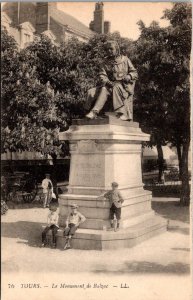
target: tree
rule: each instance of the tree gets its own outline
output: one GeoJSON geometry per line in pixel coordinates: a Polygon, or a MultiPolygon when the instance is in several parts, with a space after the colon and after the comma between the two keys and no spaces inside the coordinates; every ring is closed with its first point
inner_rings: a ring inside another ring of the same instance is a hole
{"type": "Polygon", "coordinates": [[[188,173],[188,152],[190,141],[190,88],[189,83],[191,40],[191,5],[186,3],[176,3],[171,10],[165,10],[164,17],[170,21],[171,25],[166,28],[160,28],[158,24],[154,21],[148,28],[141,21],[139,24],[141,30],[141,34],[136,44],[135,57],[139,72],[139,79],[137,89],[137,100],[135,104],[136,116],[142,123],[143,127],[151,134],[152,142],[157,145],[160,154],[160,165],[162,165],[162,159],[161,146],[169,142],[176,146],[178,151],[180,172],[182,180],[181,204],[185,205],[189,203],[190,195],[188,173]]]}
{"type": "Polygon", "coordinates": [[[135,45],[135,50],[133,60],[138,70],[139,78],[136,87],[136,101],[134,102],[135,116],[137,120],[141,123],[143,130],[151,135],[151,139],[149,144],[151,147],[155,145],[157,147],[158,155],[158,164],[159,170],[158,181],[161,181],[162,175],[164,168],[164,162],[162,146],[167,144],[167,133],[166,126],[167,122],[168,88],[166,85],[170,84],[167,80],[163,83],[165,72],[167,72],[168,66],[162,62],[163,50],[165,41],[166,31],[164,28],[160,28],[157,22],[152,22],[149,27],[146,27],[142,21],[137,24],[139,24],[141,30],[141,34],[135,45]]]}
{"type": "Polygon", "coordinates": [[[56,97],[52,88],[49,83],[45,84],[41,83],[38,79],[36,67],[29,64],[27,60],[22,56],[22,52],[17,51],[17,46],[13,38],[8,36],[7,32],[3,31],[2,34],[2,96],[2,152],[7,150],[14,151],[21,151],[25,150],[32,151],[39,151],[45,154],[54,152],[59,150],[57,146],[58,138],[58,130],[60,119],[59,121],[56,112],[56,97]]]}
{"type": "Polygon", "coordinates": [[[173,107],[171,107],[170,114],[171,128],[176,128],[170,132],[170,139],[173,145],[177,147],[179,162],[180,173],[182,182],[181,203],[183,205],[189,204],[190,200],[190,192],[188,168],[188,155],[190,143],[190,63],[191,43],[192,21],[192,11],[190,3],[176,3],[171,10],[166,10],[164,14],[164,18],[168,19],[171,24],[168,29],[168,36],[169,36],[167,49],[170,58],[173,62],[173,74],[176,79],[176,84],[173,86],[174,92],[171,96],[173,101],[173,107]]]}

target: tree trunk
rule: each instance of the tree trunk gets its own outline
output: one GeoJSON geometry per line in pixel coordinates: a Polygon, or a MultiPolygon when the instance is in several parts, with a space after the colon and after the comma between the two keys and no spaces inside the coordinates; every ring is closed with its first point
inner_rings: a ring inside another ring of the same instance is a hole
{"type": "Polygon", "coordinates": [[[54,191],[55,194],[57,199],[58,199],[58,195],[57,180],[57,156],[54,152],[53,154],[51,154],[53,164],[52,169],[52,180],[54,191]]]}
{"type": "Polygon", "coordinates": [[[182,187],[181,191],[180,204],[184,206],[188,206],[190,203],[190,187],[189,182],[188,165],[188,154],[190,141],[186,141],[185,143],[184,141],[182,152],[182,158],[181,162],[182,166],[182,187]]]}
{"type": "Polygon", "coordinates": [[[182,160],[181,145],[179,144],[176,145],[178,158],[179,166],[179,178],[181,181],[182,177],[182,160]]]}
{"type": "Polygon", "coordinates": [[[161,144],[157,144],[156,147],[157,147],[158,157],[158,167],[159,171],[158,178],[158,182],[161,182],[163,177],[164,165],[163,150],[161,144]]]}

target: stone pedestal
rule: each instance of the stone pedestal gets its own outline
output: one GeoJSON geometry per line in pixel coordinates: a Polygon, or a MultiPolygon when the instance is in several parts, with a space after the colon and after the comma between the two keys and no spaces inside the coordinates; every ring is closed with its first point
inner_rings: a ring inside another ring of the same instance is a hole
{"type": "MultiPolygon", "coordinates": [[[[70,205],[75,202],[79,205],[79,210],[86,217],[86,221],[81,225],[74,237],[72,242],[74,248],[85,249],[97,249],[101,250],[105,248],[130,247],[137,243],[166,230],[166,221],[157,217],[151,207],[151,192],[145,191],[143,188],[141,166],[141,141],[149,141],[149,135],[143,133],[139,127],[138,123],[121,121],[113,115],[109,114],[105,119],[89,120],[74,120],[72,125],[69,130],[60,134],[60,140],[69,140],[71,156],[69,184],[67,194],[60,195],[59,200],[60,214],[60,226],[64,226],[66,218],[70,210],[70,205]],[[103,193],[111,189],[111,184],[114,180],[119,183],[119,189],[124,199],[120,229],[117,233],[108,231],[110,227],[109,216],[110,205],[108,200],[99,200],[98,197],[103,193]]],[[[57,243],[59,247],[63,247],[64,241],[61,231],[59,232],[57,243]]]]}

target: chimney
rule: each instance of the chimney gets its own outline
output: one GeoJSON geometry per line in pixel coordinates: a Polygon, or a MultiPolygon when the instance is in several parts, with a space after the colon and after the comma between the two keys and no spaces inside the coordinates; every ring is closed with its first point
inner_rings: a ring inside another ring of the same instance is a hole
{"type": "Polygon", "coordinates": [[[103,7],[104,5],[101,1],[100,3],[96,3],[95,5],[94,18],[94,31],[98,33],[104,34],[104,14],[103,7]]]}
{"type": "Polygon", "coordinates": [[[104,24],[104,32],[105,34],[109,34],[110,32],[111,23],[109,21],[105,21],[104,24]]]}
{"type": "Polygon", "coordinates": [[[57,3],[53,2],[37,2],[36,7],[36,30],[39,34],[45,31],[50,29],[50,14],[52,9],[57,9],[57,3]]]}

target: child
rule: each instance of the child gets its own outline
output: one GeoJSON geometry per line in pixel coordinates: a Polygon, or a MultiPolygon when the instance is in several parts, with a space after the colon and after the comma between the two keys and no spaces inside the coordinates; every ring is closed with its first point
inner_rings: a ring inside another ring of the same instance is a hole
{"type": "Polygon", "coordinates": [[[52,236],[53,244],[53,248],[56,248],[56,235],[59,228],[58,223],[58,218],[57,207],[52,205],[52,206],[49,207],[50,212],[49,213],[47,219],[47,225],[43,232],[42,233],[42,247],[45,247],[46,243],[46,236],[49,230],[52,230],[52,236]]]}
{"type": "Polygon", "coordinates": [[[50,174],[45,174],[46,178],[44,180],[43,178],[42,185],[44,198],[44,202],[43,206],[44,208],[49,207],[49,203],[50,204],[53,191],[53,185],[51,180],[50,179],[50,174]]]}
{"type": "Polygon", "coordinates": [[[119,230],[120,221],[121,217],[121,210],[122,204],[124,201],[119,190],[118,189],[118,183],[114,182],[112,184],[112,190],[111,190],[107,192],[103,195],[105,198],[109,199],[110,203],[110,215],[111,228],[112,230],[114,226],[114,231],[119,230]],[[114,215],[115,215],[117,223],[118,224],[114,225],[114,215]]]}
{"type": "Polygon", "coordinates": [[[64,235],[66,239],[66,244],[65,242],[64,250],[69,249],[71,248],[70,243],[70,241],[72,237],[75,233],[80,224],[84,222],[87,219],[77,210],[78,206],[77,204],[72,204],[71,207],[71,212],[68,216],[66,222],[66,227],[64,231],[64,235]]]}

